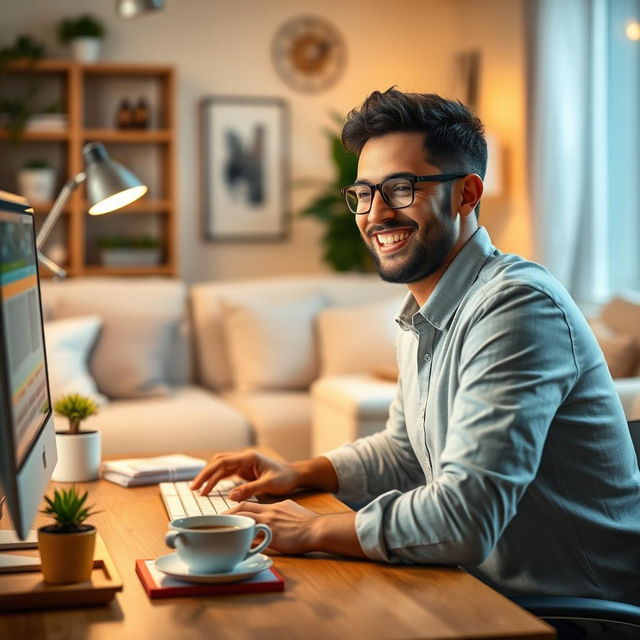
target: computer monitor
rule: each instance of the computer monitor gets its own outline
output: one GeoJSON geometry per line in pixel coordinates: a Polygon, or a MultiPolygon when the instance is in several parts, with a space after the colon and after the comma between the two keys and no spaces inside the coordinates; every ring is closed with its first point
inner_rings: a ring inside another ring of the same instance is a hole
{"type": "Polygon", "coordinates": [[[54,425],[48,381],[33,212],[24,198],[0,191],[0,495],[4,494],[10,515],[19,538],[24,539],[28,533],[57,460],[54,425]]]}

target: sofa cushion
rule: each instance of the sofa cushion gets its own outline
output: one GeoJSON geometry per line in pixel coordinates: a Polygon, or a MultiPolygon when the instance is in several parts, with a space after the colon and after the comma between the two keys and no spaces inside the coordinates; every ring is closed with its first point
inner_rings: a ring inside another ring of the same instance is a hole
{"type": "Polygon", "coordinates": [[[101,327],[101,319],[94,315],[66,319],[52,320],[44,323],[44,328],[50,391],[53,403],[61,396],[70,393],[78,393],[92,398],[97,404],[101,405],[107,403],[107,398],[98,391],[96,384],[89,371],[88,364],[89,357],[101,327]]]}
{"type": "Polygon", "coordinates": [[[395,351],[397,327],[395,318],[402,302],[402,298],[395,296],[378,302],[348,307],[335,307],[323,310],[318,317],[318,331],[320,347],[321,376],[364,373],[378,375],[386,379],[396,380],[398,375],[396,355],[395,351]]]}
{"type": "Polygon", "coordinates": [[[363,418],[378,418],[383,417],[385,422],[388,416],[389,407],[395,396],[397,384],[366,375],[341,375],[322,378],[318,379],[312,386],[311,393],[314,402],[319,401],[330,405],[351,416],[363,418]]]}
{"type": "Polygon", "coordinates": [[[195,283],[190,289],[198,379],[206,386],[215,390],[229,390],[232,386],[232,375],[229,354],[225,340],[223,318],[223,300],[254,299],[270,300],[283,295],[306,295],[310,290],[322,291],[330,306],[348,306],[374,301],[407,289],[402,285],[383,282],[376,274],[361,275],[347,274],[325,274],[316,276],[292,276],[222,282],[195,283]]]}
{"type": "Polygon", "coordinates": [[[312,433],[311,437],[312,455],[319,455],[361,437],[367,436],[384,429],[389,415],[389,407],[395,396],[397,384],[364,375],[343,375],[318,379],[311,387],[312,415],[312,433]]]}
{"type": "MultiPolygon", "coordinates": [[[[242,448],[252,444],[251,428],[248,419],[215,394],[195,386],[185,386],[174,389],[169,395],[131,400],[120,400],[111,402],[98,413],[85,421],[82,428],[101,430],[104,456],[123,456],[149,454],[196,453],[205,454],[242,448]]],[[[65,418],[56,417],[57,423],[65,418]]]]}
{"type": "MultiPolygon", "coordinates": [[[[630,293],[624,296],[616,296],[602,308],[599,319],[610,329],[616,333],[633,337],[636,345],[636,349],[640,352],[640,294],[633,295],[630,293]]],[[[634,375],[640,375],[640,361],[636,360],[634,375]]]]}
{"type": "Polygon", "coordinates": [[[303,295],[282,295],[271,299],[257,298],[224,300],[224,323],[226,340],[231,362],[235,389],[242,392],[285,389],[305,389],[318,375],[318,359],[314,325],[316,316],[325,303],[323,296],[317,291],[312,290],[303,295]]]}
{"type": "Polygon", "coordinates": [[[310,425],[311,419],[310,396],[308,392],[280,391],[247,393],[229,392],[222,397],[247,416],[254,429],[255,437],[255,444],[270,447],[287,460],[293,461],[308,458],[311,452],[311,442],[310,425]]]}
{"type": "Polygon", "coordinates": [[[638,354],[636,343],[633,336],[617,333],[602,322],[597,320],[589,320],[589,324],[596,338],[605,358],[608,367],[613,378],[621,378],[633,375],[638,354]]]}
{"type": "Polygon", "coordinates": [[[177,353],[176,346],[184,338],[181,334],[186,313],[185,307],[186,289],[184,284],[176,280],[144,279],[125,280],[114,278],[89,278],[49,285],[43,293],[55,319],[91,313],[99,315],[104,325],[90,361],[90,368],[100,391],[112,398],[132,398],[167,394],[171,380],[169,369],[174,361],[183,361],[177,353]]]}

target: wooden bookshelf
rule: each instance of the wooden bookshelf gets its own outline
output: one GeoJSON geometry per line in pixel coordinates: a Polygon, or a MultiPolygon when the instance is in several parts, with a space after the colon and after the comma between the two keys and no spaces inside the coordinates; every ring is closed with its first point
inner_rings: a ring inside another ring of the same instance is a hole
{"type": "MultiPolygon", "coordinates": [[[[70,275],[177,275],[175,163],[176,148],[175,73],[171,66],[110,63],[83,64],[60,60],[44,60],[34,64],[15,63],[0,79],[0,88],[6,92],[36,78],[62,104],[67,121],[66,129],[58,131],[37,131],[26,129],[17,145],[7,132],[0,129],[0,188],[18,193],[17,170],[25,160],[35,155],[48,159],[57,169],[57,191],[70,178],[83,169],[82,147],[89,142],[103,142],[113,159],[121,162],[141,178],[151,188],[145,197],[115,213],[102,216],[89,216],[84,186],[74,193],[56,227],[58,244],[62,233],[67,255],[64,267],[70,275]],[[107,268],[100,264],[96,243],[98,236],[115,235],[157,235],[161,241],[162,263],[156,266],[107,268]],[[152,115],[149,129],[119,129],[115,127],[117,104],[124,98],[138,99],[146,98],[152,115]]],[[[32,203],[40,223],[53,203],[32,203]]],[[[34,104],[32,111],[43,107],[39,104],[34,104]]]]}

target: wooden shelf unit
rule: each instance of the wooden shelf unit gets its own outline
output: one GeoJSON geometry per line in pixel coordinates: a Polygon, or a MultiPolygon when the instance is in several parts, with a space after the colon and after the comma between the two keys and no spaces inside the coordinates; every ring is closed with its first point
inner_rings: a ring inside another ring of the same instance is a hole
{"type": "MultiPolygon", "coordinates": [[[[42,60],[35,64],[14,63],[0,81],[5,90],[17,79],[38,76],[45,82],[56,85],[67,117],[67,128],[62,131],[25,131],[17,145],[11,140],[7,131],[0,130],[0,166],[5,165],[4,174],[0,168],[0,188],[18,192],[16,177],[18,159],[23,162],[33,152],[40,156],[57,155],[57,192],[68,179],[84,169],[82,149],[86,143],[96,141],[104,143],[112,158],[121,162],[145,181],[144,175],[152,164],[157,171],[150,171],[155,182],[146,196],[118,212],[99,217],[89,216],[84,185],[72,195],[58,224],[65,227],[64,238],[68,257],[64,267],[70,275],[177,275],[176,172],[175,72],[172,66],[111,63],[82,64],[64,60],[42,60]],[[118,235],[138,235],[151,225],[162,240],[162,263],[154,267],[108,268],[99,264],[92,235],[113,224],[105,219],[118,216],[116,226],[118,235]],[[150,94],[148,102],[153,115],[151,128],[124,130],[115,128],[116,105],[123,98],[130,98],[125,92],[146,92],[150,94]],[[105,102],[112,106],[108,112],[101,108],[105,102]],[[128,159],[132,154],[139,159],[138,164],[128,159]],[[127,160],[119,160],[119,155],[127,155],[127,160]]],[[[52,203],[33,203],[40,224],[52,203]]],[[[42,275],[47,276],[47,270],[42,268],[42,275]]]]}

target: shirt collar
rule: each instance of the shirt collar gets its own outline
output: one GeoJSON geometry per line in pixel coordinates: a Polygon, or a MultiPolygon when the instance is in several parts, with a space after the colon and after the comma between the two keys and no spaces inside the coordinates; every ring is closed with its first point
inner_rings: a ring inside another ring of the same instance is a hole
{"type": "Polygon", "coordinates": [[[419,325],[425,320],[440,331],[444,329],[466,293],[475,281],[488,256],[495,250],[488,234],[484,227],[479,227],[454,258],[440,279],[431,295],[425,304],[420,309],[411,293],[406,297],[396,321],[402,329],[408,330],[419,325]]]}

